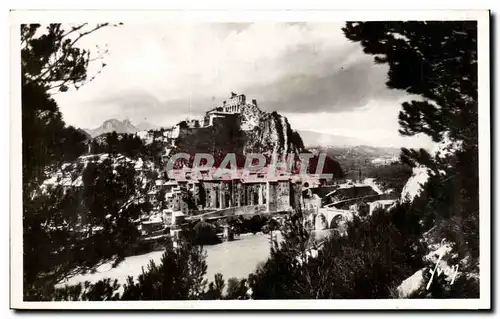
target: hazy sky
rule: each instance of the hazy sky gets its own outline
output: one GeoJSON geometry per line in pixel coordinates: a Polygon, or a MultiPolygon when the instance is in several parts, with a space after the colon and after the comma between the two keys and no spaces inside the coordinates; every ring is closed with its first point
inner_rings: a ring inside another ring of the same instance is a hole
{"type": "Polygon", "coordinates": [[[399,136],[397,118],[401,102],[410,99],[404,92],[386,89],[387,66],[374,64],[373,57],[363,53],[360,44],[348,42],[341,30],[342,24],[329,23],[319,24],[291,23],[265,24],[227,23],[205,24],[124,25],[117,28],[102,29],[82,41],[80,46],[93,48],[97,45],[109,48],[109,53],[105,59],[107,66],[94,80],[78,90],[55,95],[67,123],[84,128],[95,128],[108,118],[129,119],[135,124],[145,121],[158,125],[172,125],[183,119],[201,116],[204,112],[228,97],[231,91],[247,94],[247,99],[257,99],[260,108],[266,111],[276,111],[288,117],[293,129],[309,130],[359,138],[372,145],[426,147],[430,140],[424,137],[406,138],[399,136]]]}

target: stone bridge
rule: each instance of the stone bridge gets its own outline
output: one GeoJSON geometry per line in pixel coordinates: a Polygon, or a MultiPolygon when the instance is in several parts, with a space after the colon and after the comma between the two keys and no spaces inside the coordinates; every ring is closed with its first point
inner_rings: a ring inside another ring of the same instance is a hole
{"type": "Polygon", "coordinates": [[[319,208],[317,212],[310,214],[307,221],[313,226],[313,229],[318,230],[329,229],[336,228],[339,224],[343,222],[352,220],[354,215],[351,210],[346,210],[327,207],[319,208]]]}
{"type": "MultiPolygon", "coordinates": [[[[352,220],[354,212],[350,210],[339,209],[332,207],[324,207],[317,210],[317,211],[309,214],[306,220],[315,230],[319,230],[335,228],[341,223],[352,220]]],[[[232,207],[218,210],[198,215],[187,217],[188,220],[195,220],[204,219],[209,220],[225,218],[232,216],[249,215],[265,213],[277,213],[275,212],[267,212],[266,205],[246,205],[248,206],[232,207]]]]}
{"type": "Polygon", "coordinates": [[[334,209],[337,208],[341,208],[348,207],[353,204],[358,203],[365,203],[372,202],[378,200],[382,198],[382,196],[377,194],[378,195],[369,195],[361,197],[347,199],[327,204],[325,207],[334,209]]]}
{"type": "Polygon", "coordinates": [[[266,205],[247,205],[245,206],[233,207],[222,209],[217,210],[198,215],[187,217],[189,218],[185,218],[189,220],[206,219],[213,219],[226,218],[232,216],[247,215],[258,214],[267,212],[266,205]]]}

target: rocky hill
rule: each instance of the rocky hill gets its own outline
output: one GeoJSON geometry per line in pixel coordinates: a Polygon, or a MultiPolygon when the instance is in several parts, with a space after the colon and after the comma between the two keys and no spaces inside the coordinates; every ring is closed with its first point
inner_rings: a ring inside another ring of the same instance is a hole
{"type": "MultiPolygon", "coordinates": [[[[215,165],[219,164],[228,153],[236,153],[238,167],[243,167],[246,154],[254,153],[263,154],[270,163],[273,158],[283,159],[289,156],[293,156],[298,164],[300,153],[310,153],[305,148],[300,135],[297,131],[293,130],[286,117],[274,112],[270,113],[262,111],[254,104],[247,104],[241,107],[241,113],[227,115],[226,117],[215,120],[212,125],[189,128],[181,125],[179,136],[174,140],[169,154],[181,152],[190,154],[201,153],[208,153],[213,155],[215,159],[215,165]]],[[[324,172],[339,176],[343,174],[339,164],[331,158],[326,158],[324,172]]],[[[311,172],[315,172],[315,156],[311,161],[311,172]]]]}
{"type": "Polygon", "coordinates": [[[228,117],[217,121],[211,126],[189,129],[187,129],[181,133],[175,142],[174,152],[184,152],[190,154],[202,152],[206,153],[213,154],[216,159],[221,159],[228,153],[234,153],[239,157],[243,157],[247,154],[252,153],[264,154],[268,158],[275,156],[283,157],[289,154],[296,155],[305,151],[302,141],[298,133],[291,129],[287,119],[275,112],[271,113],[263,112],[256,108],[244,108],[241,114],[228,117]]]}

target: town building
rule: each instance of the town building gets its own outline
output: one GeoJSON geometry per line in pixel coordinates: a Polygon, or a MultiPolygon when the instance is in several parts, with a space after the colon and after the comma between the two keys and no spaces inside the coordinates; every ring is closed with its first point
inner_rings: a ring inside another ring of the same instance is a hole
{"type": "Polygon", "coordinates": [[[237,207],[252,206],[265,206],[265,211],[271,212],[278,211],[286,211],[291,209],[291,186],[292,180],[290,176],[267,176],[267,168],[262,169],[249,172],[243,169],[232,170],[230,175],[224,173],[217,175],[215,168],[197,170],[184,167],[183,169],[170,171],[170,178],[181,187],[185,188],[191,195],[198,210],[217,210],[237,207]]]}

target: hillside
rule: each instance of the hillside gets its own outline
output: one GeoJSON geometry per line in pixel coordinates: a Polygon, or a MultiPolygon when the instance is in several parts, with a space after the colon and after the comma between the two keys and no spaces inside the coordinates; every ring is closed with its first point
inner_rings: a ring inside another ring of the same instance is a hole
{"type": "Polygon", "coordinates": [[[379,166],[388,165],[392,163],[399,162],[400,149],[396,148],[387,148],[368,146],[357,146],[349,147],[344,147],[314,148],[310,148],[311,151],[316,152],[326,152],[327,156],[339,162],[340,166],[343,168],[345,173],[351,178],[358,178],[359,170],[363,175],[370,169],[379,166]]]}
{"type": "MultiPolygon", "coordinates": [[[[187,129],[176,139],[175,144],[174,152],[183,152],[191,154],[198,152],[213,154],[215,158],[221,160],[228,153],[235,153],[239,159],[247,154],[254,153],[264,154],[267,157],[277,156],[282,157],[290,154],[297,155],[305,150],[299,134],[292,130],[286,118],[280,115],[275,112],[271,113],[262,112],[257,108],[246,108],[239,114],[233,115],[217,121],[211,126],[197,128],[187,129]]],[[[238,162],[238,165],[243,165],[243,163],[238,162]]]]}

